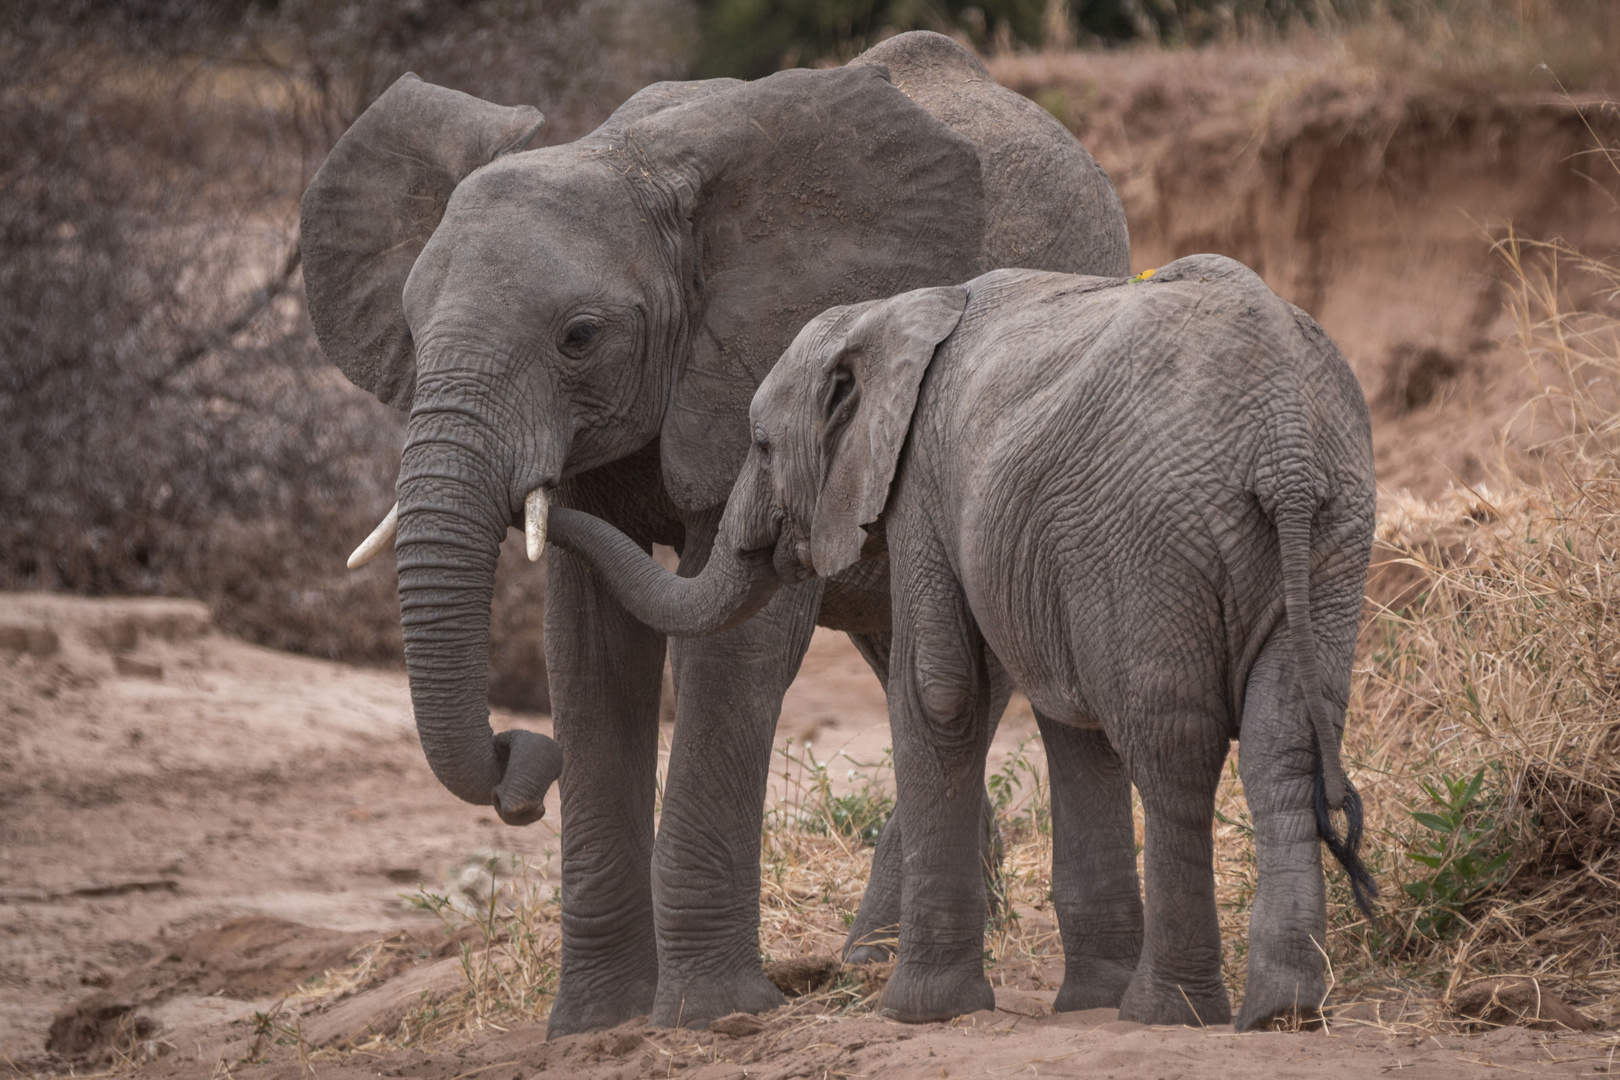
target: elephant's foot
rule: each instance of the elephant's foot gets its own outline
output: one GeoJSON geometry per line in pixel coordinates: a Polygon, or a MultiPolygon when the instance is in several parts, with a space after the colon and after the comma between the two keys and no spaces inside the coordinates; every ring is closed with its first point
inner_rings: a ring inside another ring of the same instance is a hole
{"type": "Polygon", "coordinates": [[[1289,1031],[1319,1026],[1325,995],[1325,985],[1319,965],[1316,970],[1285,977],[1282,972],[1252,973],[1245,987],[1244,1001],[1234,1028],[1238,1031],[1281,1028],[1289,1031]]]}
{"type": "Polygon", "coordinates": [[[650,979],[629,979],[617,984],[607,981],[585,985],[565,979],[560,987],[549,1014],[546,1038],[551,1039],[566,1035],[609,1028],[636,1017],[647,1015],[653,1008],[655,985],[650,979]]]}
{"type": "Polygon", "coordinates": [[[1137,965],[1134,958],[1127,962],[1122,960],[1079,956],[1067,958],[1063,983],[1054,1002],[1054,1012],[1066,1012],[1097,1008],[1119,1008],[1135,973],[1137,965]]]}
{"type": "Polygon", "coordinates": [[[667,974],[660,980],[650,1019],[652,1026],[706,1029],[711,1021],[732,1013],[761,1013],[785,1004],[786,1000],[780,990],[757,967],[723,976],[705,976],[679,981],[667,974]]]}
{"type": "Polygon", "coordinates": [[[1157,977],[1139,969],[1120,1002],[1119,1015],[1121,1020],[1152,1025],[1208,1026],[1228,1023],[1231,1019],[1230,998],[1218,975],[1213,980],[1193,981],[1176,981],[1157,977]]]}
{"type": "Polygon", "coordinates": [[[994,993],[983,972],[982,963],[944,968],[913,963],[909,964],[901,960],[880,996],[879,1009],[882,1014],[903,1022],[918,1023],[949,1020],[954,1017],[995,1007],[994,993]]]}

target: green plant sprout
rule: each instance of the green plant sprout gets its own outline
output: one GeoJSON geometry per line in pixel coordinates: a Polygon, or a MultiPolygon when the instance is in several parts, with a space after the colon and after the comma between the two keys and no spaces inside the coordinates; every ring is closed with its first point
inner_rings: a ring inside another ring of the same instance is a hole
{"type": "Polygon", "coordinates": [[[1419,847],[1406,851],[1408,858],[1429,868],[1433,873],[1405,885],[1406,893],[1421,905],[1412,929],[1430,939],[1441,939],[1457,929],[1466,905],[1498,881],[1511,856],[1511,850],[1497,850],[1500,840],[1497,816],[1489,811],[1494,800],[1481,798],[1485,769],[1484,765],[1470,777],[1453,778],[1441,771],[1437,783],[1419,782],[1435,809],[1412,811],[1411,817],[1428,832],[1419,836],[1419,847]]]}

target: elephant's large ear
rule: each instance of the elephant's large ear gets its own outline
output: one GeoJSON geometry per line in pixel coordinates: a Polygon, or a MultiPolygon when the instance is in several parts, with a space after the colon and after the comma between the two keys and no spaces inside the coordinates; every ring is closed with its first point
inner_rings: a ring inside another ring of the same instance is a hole
{"type": "Polygon", "coordinates": [[[866,536],[862,527],[877,522],[886,504],[923,379],[938,346],[954,331],[966,306],[967,288],[954,286],[913,291],[878,303],[857,318],[841,341],[836,342],[823,361],[815,397],[821,425],[821,481],[811,525],[811,556],[818,576],[832,576],[857,561],[866,536]]]}
{"type": "Polygon", "coordinates": [[[382,94],[354,123],[333,148],[303,195],[301,221],[302,260],[312,322],[327,356],[356,384],[397,409],[408,409],[414,389],[413,349],[402,306],[402,290],[415,261],[436,227],[456,186],[471,172],[504,153],[522,148],[540,128],[544,118],[532,106],[505,107],[426,82],[407,73],[382,94]]]}
{"type": "Polygon", "coordinates": [[[660,441],[665,480],[674,502],[687,509],[705,508],[724,501],[750,444],[747,411],[754,389],[808,319],[830,307],[888,296],[903,290],[965,281],[983,270],[984,202],[979,160],[974,146],[908,99],[879,67],[786,71],[756,82],[732,84],[625,126],[621,134],[666,190],[676,190],[690,219],[695,247],[689,271],[696,319],[689,360],[673,387],[660,441]]]}

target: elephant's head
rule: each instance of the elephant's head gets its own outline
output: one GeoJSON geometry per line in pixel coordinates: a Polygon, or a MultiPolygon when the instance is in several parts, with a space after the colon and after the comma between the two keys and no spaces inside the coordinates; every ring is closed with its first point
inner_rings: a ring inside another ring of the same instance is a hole
{"type": "Polygon", "coordinates": [[[831,309],[807,324],[759,388],[750,406],[751,446],[728,501],[711,557],[697,578],[680,578],[663,569],[623,534],[592,516],[559,508],[551,512],[551,539],[589,560],[618,600],[642,621],[668,634],[706,634],[738,624],[762,606],[780,582],[837,574],[859,560],[886,508],[921,387],[936,349],[955,330],[967,304],[965,285],[919,289],[885,300],[831,309]]]}
{"type": "Polygon", "coordinates": [[[658,84],[633,97],[599,130],[573,144],[519,152],[542,123],[534,109],[500,107],[405,75],[377,100],[339,141],[303,196],[302,240],[311,314],[324,349],[352,381],[410,415],[394,514],[355,556],[359,562],[396,532],[402,620],[413,702],[424,749],[437,776],[458,797],[496,807],[505,821],[533,820],[534,777],[515,774],[540,760],[494,739],[487,720],[487,652],[495,561],[507,528],[528,518],[531,559],[542,545],[547,493],[574,474],[627,457],[657,441],[666,492],[681,511],[698,512],[719,505],[749,450],[747,405],[759,381],[805,319],[832,305],[973,275],[982,256],[985,211],[975,149],[891,86],[882,67],[785,72],[764,80],[658,84]]]}

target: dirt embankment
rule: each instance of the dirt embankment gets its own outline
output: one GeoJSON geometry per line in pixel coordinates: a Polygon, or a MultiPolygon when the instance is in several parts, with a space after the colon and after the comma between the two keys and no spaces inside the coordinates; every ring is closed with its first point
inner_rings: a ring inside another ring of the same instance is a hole
{"type": "MultiPolygon", "coordinates": [[[[1503,346],[1515,329],[1506,309],[1512,272],[1491,245],[1509,234],[1540,240],[1562,239],[1591,254],[1620,250],[1620,169],[1598,147],[1620,147],[1620,111],[1589,95],[1572,99],[1551,92],[1535,94],[1427,85],[1361,66],[1333,47],[1217,48],[1192,52],[1045,55],[1007,58],[991,64],[997,78],[1045,105],[1074,129],[1112,176],[1126,207],[1137,271],[1195,252],[1225,253],[1257,269],[1273,288],[1320,320],[1350,358],[1373,408],[1376,461],[1382,487],[1432,496],[1454,480],[1479,482],[1493,454],[1493,441],[1532,390],[1520,360],[1503,346]]],[[[1586,282],[1564,281],[1576,305],[1603,303],[1586,282]]]]}

